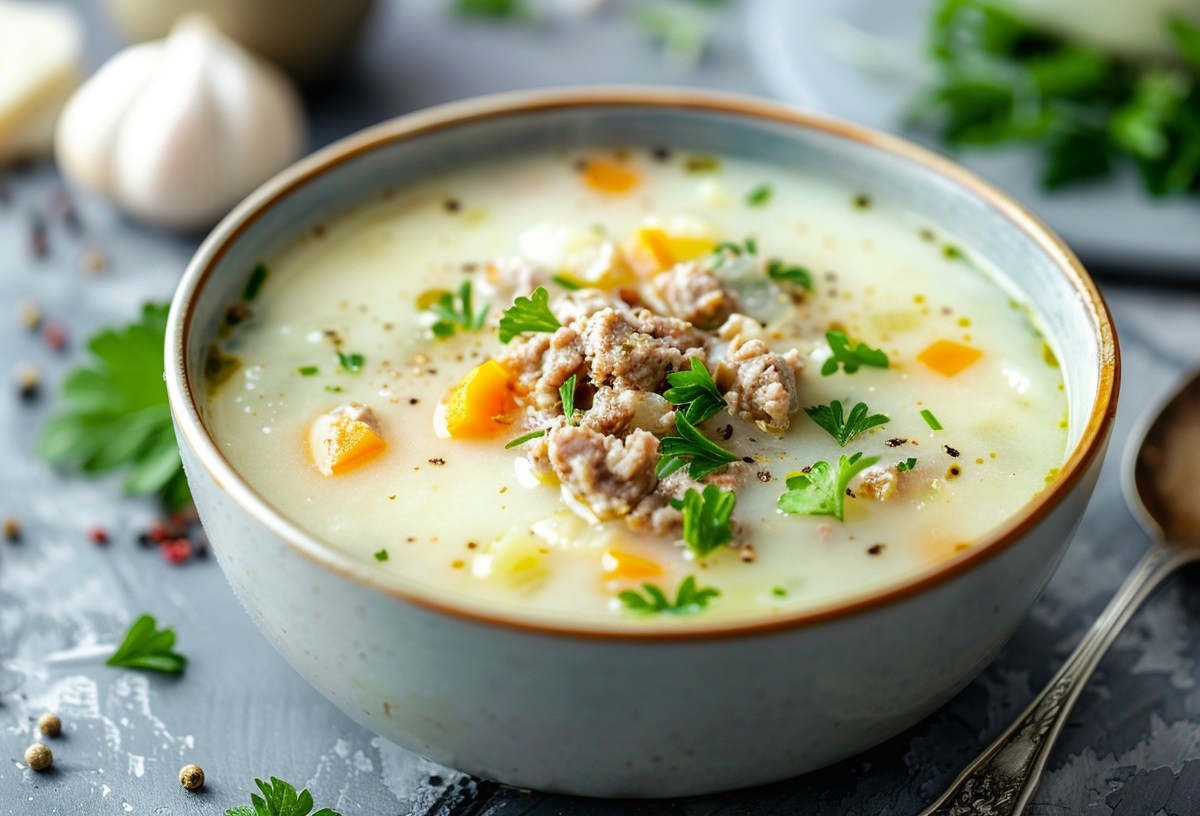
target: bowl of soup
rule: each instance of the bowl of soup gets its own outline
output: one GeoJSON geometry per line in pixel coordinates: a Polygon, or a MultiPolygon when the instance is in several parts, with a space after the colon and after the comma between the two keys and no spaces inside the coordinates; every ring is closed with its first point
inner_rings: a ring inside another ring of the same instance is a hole
{"type": "Polygon", "coordinates": [[[1054,573],[1098,477],[1115,407],[1119,368],[1114,329],[1100,294],[1071,252],[1017,204],[947,160],[893,137],[753,99],[674,89],[583,89],[486,97],[408,115],[352,136],[300,162],[249,197],[203,243],[177,290],[168,327],[167,384],[190,486],[220,565],[257,625],[301,675],[358,723],[437,762],[517,786],[597,796],[684,796],[762,783],[817,769],[884,740],[925,717],[969,682],[996,654],[1054,573]]]}

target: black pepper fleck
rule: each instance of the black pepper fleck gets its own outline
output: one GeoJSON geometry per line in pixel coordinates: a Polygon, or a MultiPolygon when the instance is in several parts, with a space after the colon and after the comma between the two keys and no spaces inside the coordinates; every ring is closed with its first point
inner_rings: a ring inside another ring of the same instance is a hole
{"type": "Polygon", "coordinates": [[[670,159],[671,153],[670,149],[664,146],[657,146],[652,149],[651,154],[656,161],[664,162],[670,159]]]}
{"type": "Polygon", "coordinates": [[[903,445],[909,441],[905,438],[896,437],[886,440],[884,444],[889,447],[898,447],[903,445]]]}
{"type": "Polygon", "coordinates": [[[772,474],[768,471],[763,470],[757,472],[756,476],[759,481],[763,483],[769,483],[773,478],[772,474]]]}
{"type": "Polygon", "coordinates": [[[461,204],[457,199],[451,198],[447,198],[443,203],[444,210],[449,213],[457,213],[461,208],[461,204]]]}
{"type": "Polygon", "coordinates": [[[727,424],[721,433],[723,440],[727,441],[732,438],[733,432],[733,427],[731,424],[727,424]]]}
{"type": "Polygon", "coordinates": [[[436,457],[428,460],[429,463],[433,465],[438,465],[438,466],[446,464],[446,460],[440,457],[436,457]]]}
{"type": "Polygon", "coordinates": [[[744,456],[742,459],[743,462],[750,464],[754,463],[754,458],[749,456],[744,456]]]}
{"type": "Polygon", "coordinates": [[[948,445],[943,445],[945,452],[950,456],[956,458],[960,456],[960,451],[948,445]]]}
{"type": "Polygon", "coordinates": [[[877,543],[869,547],[867,551],[869,555],[878,555],[882,553],[885,547],[885,545],[881,543],[877,543]]]}

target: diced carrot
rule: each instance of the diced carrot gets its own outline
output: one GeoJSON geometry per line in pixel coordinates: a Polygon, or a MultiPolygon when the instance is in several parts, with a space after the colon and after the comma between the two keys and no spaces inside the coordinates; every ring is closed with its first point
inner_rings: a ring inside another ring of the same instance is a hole
{"type": "Polygon", "coordinates": [[[513,382],[511,374],[499,363],[494,360],[488,360],[470,371],[463,380],[451,389],[443,402],[446,433],[452,438],[467,439],[486,439],[512,426],[507,420],[515,407],[513,382]]]}
{"type": "Polygon", "coordinates": [[[606,580],[637,581],[658,577],[664,574],[664,569],[658,562],[630,552],[616,549],[611,549],[604,552],[601,558],[601,565],[606,580]]]}
{"type": "Polygon", "coordinates": [[[622,194],[628,192],[640,182],[640,176],[636,171],[621,163],[605,159],[588,159],[585,164],[583,172],[583,178],[588,187],[599,192],[611,194],[622,194]]]}
{"type": "Polygon", "coordinates": [[[947,377],[955,376],[980,359],[983,354],[980,350],[949,340],[937,340],[917,355],[919,360],[933,370],[947,377]]]}
{"type": "Polygon", "coordinates": [[[642,227],[635,231],[631,245],[630,254],[632,263],[642,275],[648,275],[671,267],[678,263],[695,259],[712,252],[715,246],[712,240],[700,236],[671,234],[658,227],[642,227]]]}
{"type": "Polygon", "coordinates": [[[386,445],[376,426],[374,418],[369,409],[360,405],[352,404],[341,406],[317,418],[310,429],[309,443],[314,462],[321,473],[327,476],[339,475],[363,463],[371,456],[381,451],[386,445]]]}

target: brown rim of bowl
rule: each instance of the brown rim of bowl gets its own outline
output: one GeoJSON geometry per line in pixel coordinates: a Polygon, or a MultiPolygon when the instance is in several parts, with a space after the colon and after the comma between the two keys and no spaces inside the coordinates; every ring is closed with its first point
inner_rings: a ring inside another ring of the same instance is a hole
{"type": "Polygon", "coordinates": [[[667,87],[601,87],[505,93],[452,103],[401,116],[359,132],[318,151],[268,181],[234,209],[205,240],[186,269],[172,304],[167,331],[166,365],[168,398],[180,433],[216,485],[260,523],[304,557],[346,578],[405,602],[476,623],[542,634],[640,642],[740,637],[801,627],[862,613],[903,600],[948,581],[1001,554],[1043,520],[1080,481],[1106,443],[1114,416],[1119,385],[1120,359],[1111,316],[1101,294],[1074,254],[1038,219],[1000,191],[948,159],[900,138],[750,97],[667,87]],[[788,615],[673,627],[654,626],[613,628],[581,621],[551,622],[464,603],[454,603],[425,588],[400,588],[387,576],[369,573],[366,565],[296,525],[252,488],[223,456],[200,419],[187,372],[185,341],[193,317],[196,296],[225,252],[266,210],[309,180],[383,144],[500,115],[577,107],[631,107],[661,107],[712,112],[793,125],[826,133],[866,145],[918,164],[963,188],[1011,222],[1050,256],[1088,306],[1101,354],[1097,395],[1081,437],[1053,484],[999,530],[970,549],[925,572],[881,590],[788,615]]]}

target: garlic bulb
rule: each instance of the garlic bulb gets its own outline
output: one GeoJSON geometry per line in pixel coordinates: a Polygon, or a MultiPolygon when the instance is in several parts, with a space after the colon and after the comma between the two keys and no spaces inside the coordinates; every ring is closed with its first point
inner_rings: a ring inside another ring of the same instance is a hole
{"type": "Polygon", "coordinates": [[[111,59],[72,96],[61,113],[54,143],[61,171],[72,183],[108,196],[128,212],[153,224],[184,229],[208,227],[255,187],[301,155],[306,127],[299,98],[289,80],[276,68],[224,38],[205,17],[189,16],[180,20],[166,40],[129,47],[111,59]]]}

